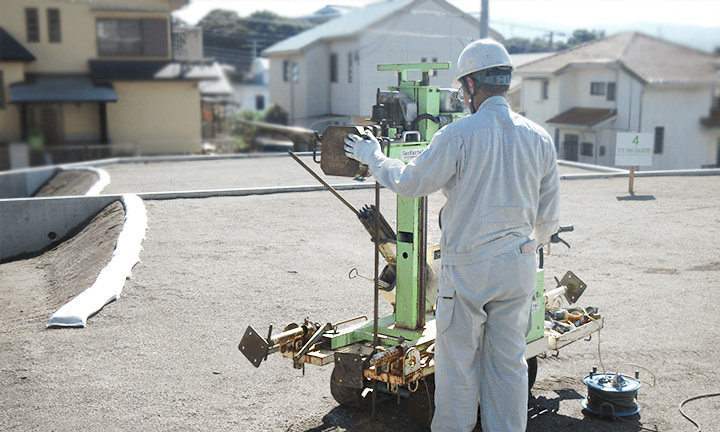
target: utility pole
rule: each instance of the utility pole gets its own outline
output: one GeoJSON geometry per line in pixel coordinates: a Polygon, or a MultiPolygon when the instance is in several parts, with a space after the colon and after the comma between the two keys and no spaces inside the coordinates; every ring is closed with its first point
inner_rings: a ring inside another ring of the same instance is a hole
{"type": "Polygon", "coordinates": [[[480,38],[489,38],[489,0],[481,0],[481,4],[480,27],[480,38]]]}

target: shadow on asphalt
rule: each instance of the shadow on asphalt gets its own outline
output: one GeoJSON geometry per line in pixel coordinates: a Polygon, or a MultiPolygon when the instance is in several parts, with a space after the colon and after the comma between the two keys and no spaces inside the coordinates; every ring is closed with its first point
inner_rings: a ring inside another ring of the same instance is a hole
{"type": "Polygon", "coordinates": [[[582,432],[604,432],[609,430],[621,432],[633,432],[643,430],[648,427],[640,424],[640,415],[631,416],[620,419],[604,418],[584,410],[582,419],[573,418],[558,413],[561,401],[570,400],[575,400],[578,405],[584,397],[572,389],[555,390],[558,395],[557,398],[548,399],[544,397],[533,398],[530,403],[528,426],[526,432],[545,432],[553,430],[564,430],[582,432]]]}
{"type": "Polygon", "coordinates": [[[652,201],[656,199],[654,196],[650,195],[635,195],[635,194],[631,192],[629,196],[619,196],[615,198],[619,201],[652,201]]]}
{"type": "MultiPolygon", "coordinates": [[[[636,432],[642,430],[639,415],[624,418],[619,420],[605,419],[583,410],[583,418],[579,419],[559,414],[560,405],[564,400],[579,404],[584,397],[573,389],[555,390],[557,397],[549,399],[545,397],[531,398],[529,406],[527,432],[545,432],[555,430],[564,430],[578,432],[604,432],[610,430],[621,432],[636,432]]],[[[386,400],[378,403],[377,419],[372,421],[370,408],[360,409],[337,406],[323,416],[322,424],[306,430],[302,432],[327,432],[341,430],[356,432],[423,432],[431,430],[421,425],[407,413],[407,403],[397,403],[393,400],[386,400]]],[[[482,432],[478,418],[478,425],[473,432],[482,432]]]]}

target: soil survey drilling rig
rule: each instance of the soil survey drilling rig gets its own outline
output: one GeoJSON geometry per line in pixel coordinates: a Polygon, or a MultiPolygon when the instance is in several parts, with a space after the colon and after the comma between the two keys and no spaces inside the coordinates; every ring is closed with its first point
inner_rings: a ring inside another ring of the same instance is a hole
{"type": "MultiPolygon", "coordinates": [[[[372,389],[373,409],[378,392],[407,397],[419,389],[419,382],[434,374],[433,350],[436,330],[433,308],[442,253],[438,246],[427,246],[427,197],[412,199],[397,197],[397,226],[394,230],[380,213],[379,186],[375,186],[375,205],[356,210],[316,174],[291,153],[297,161],[355,212],[375,243],[375,301],[373,322],[352,318],[336,324],[306,321],[288,324],[280,333],[273,333],[272,325],[264,337],[249,325],[237,347],[256,368],[271,353],[278,352],[291,359],[295,368],[301,368],[307,363],[319,366],[334,364],[330,386],[333,397],[342,405],[361,406],[367,401],[366,394],[372,389]],[[394,314],[378,318],[378,299],[380,295],[393,306],[394,314]],[[380,254],[388,264],[380,271],[379,258],[380,254]]],[[[422,152],[439,128],[466,115],[454,89],[443,89],[429,85],[431,71],[450,68],[450,63],[422,63],[418,64],[378,65],[378,71],[396,72],[399,84],[384,91],[378,90],[370,126],[330,126],[322,133],[320,165],[324,174],[354,177],[367,176],[367,168],[345,156],[343,139],[350,133],[361,135],[371,130],[380,140],[384,151],[389,157],[408,162],[422,152]],[[408,79],[409,71],[419,71],[423,78],[418,81],[408,79]]],[[[563,297],[572,305],[585,289],[585,284],[569,271],[554,290],[544,291],[543,254],[541,250],[536,289],[532,303],[526,353],[532,386],[537,365],[535,357],[585,337],[602,328],[604,319],[593,309],[551,310],[563,297]]],[[[422,390],[430,393],[432,386],[423,385],[422,390]]],[[[555,235],[554,242],[563,241],[555,235]]],[[[429,394],[419,399],[427,401],[429,394]]]]}

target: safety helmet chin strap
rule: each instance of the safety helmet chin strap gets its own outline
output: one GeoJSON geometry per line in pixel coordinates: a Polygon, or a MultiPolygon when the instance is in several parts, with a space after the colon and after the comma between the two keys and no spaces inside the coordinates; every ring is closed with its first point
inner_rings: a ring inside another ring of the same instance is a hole
{"type": "Polygon", "coordinates": [[[475,105],[475,97],[478,91],[479,91],[479,87],[470,75],[466,75],[468,76],[463,77],[462,82],[463,89],[469,96],[469,100],[470,110],[472,114],[476,113],[477,109],[475,105]]]}

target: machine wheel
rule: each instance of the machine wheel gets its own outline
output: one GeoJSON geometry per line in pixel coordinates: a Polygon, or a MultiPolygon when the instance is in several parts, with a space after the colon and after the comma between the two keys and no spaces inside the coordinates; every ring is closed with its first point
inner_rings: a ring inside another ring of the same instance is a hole
{"type": "Polygon", "coordinates": [[[435,383],[434,378],[434,373],[425,377],[418,382],[418,387],[416,391],[410,394],[408,401],[408,414],[416,423],[419,427],[426,428],[430,428],[435,407],[434,400],[435,383]]]}
{"type": "Polygon", "coordinates": [[[370,397],[364,397],[363,394],[365,389],[359,389],[345,386],[339,383],[336,377],[336,369],[333,368],[330,381],[330,388],[333,398],[341,405],[354,408],[363,408],[369,406],[370,401],[370,397]]]}
{"type": "Polygon", "coordinates": [[[533,357],[527,360],[528,368],[528,395],[530,395],[533,386],[536,380],[538,368],[538,362],[537,357],[533,357]]]}

